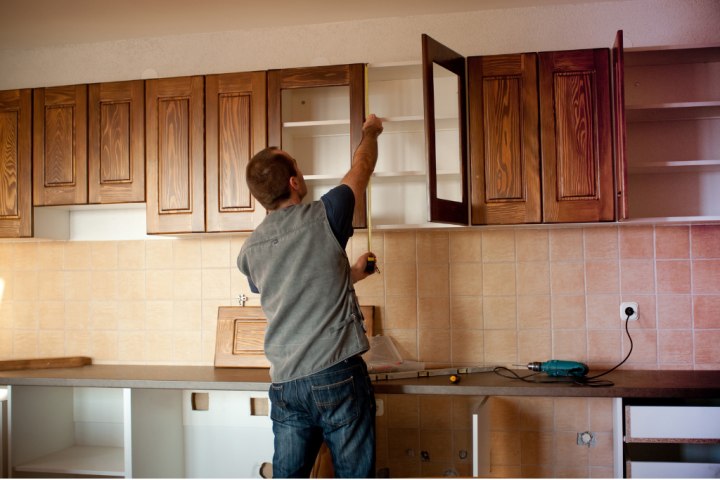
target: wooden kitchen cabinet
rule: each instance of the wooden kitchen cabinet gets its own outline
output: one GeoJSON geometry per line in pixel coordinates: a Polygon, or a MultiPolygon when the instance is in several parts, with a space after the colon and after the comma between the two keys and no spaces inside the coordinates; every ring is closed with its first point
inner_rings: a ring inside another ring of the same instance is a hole
{"type": "Polygon", "coordinates": [[[30,89],[0,91],[0,237],[33,237],[33,228],[31,147],[32,137],[32,98],[30,89]]]}
{"type": "Polygon", "coordinates": [[[146,80],[146,132],[147,232],[151,234],[201,232],[205,231],[204,204],[204,76],[198,76],[146,80]]]}
{"type": "Polygon", "coordinates": [[[490,224],[579,222],[614,221],[615,197],[613,170],[610,61],[608,48],[576,51],[531,53],[468,58],[469,108],[472,205],[472,224],[490,224]]]}
{"type": "Polygon", "coordinates": [[[266,212],[249,193],[245,178],[245,168],[251,157],[266,145],[266,92],[264,71],[148,80],[146,85],[147,209],[147,230],[148,234],[250,231],[262,221],[266,212]]]}
{"type": "Polygon", "coordinates": [[[132,203],[145,201],[145,164],[144,81],[136,81],[99,83],[89,85],[88,120],[88,203],[94,204],[132,203]]]}
{"type": "Polygon", "coordinates": [[[619,165],[619,183],[627,185],[622,200],[628,205],[623,219],[635,220],[650,219],[654,221],[720,221],[720,46],[680,48],[676,47],[619,49],[617,56],[624,65],[624,80],[619,85],[624,86],[624,104],[620,102],[625,118],[627,150],[624,162],[619,165]]]}
{"type": "MultiPolygon", "coordinates": [[[[286,150],[296,159],[308,185],[308,199],[315,200],[338,184],[351,165],[352,155],[362,139],[362,127],[365,116],[365,66],[361,64],[269,70],[268,75],[268,144],[286,150]]],[[[366,225],[366,198],[356,198],[353,226],[363,229],[366,225]]]]}
{"type": "Polygon", "coordinates": [[[205,135],[205,206],[206,232],[251,231],[260,223],[266,214],[265,210],[250,193],[245,178],[246,167],[253,155],[266,147],[266,72],[248,72],[206,76],[205,135]]]}
{"type": "Polygon", "coordinates": [[[33,206],[67,205],[87,204],[87,89],[87,85],[34,88],[33,95],[34,107],[33,125],[33,206]]]}

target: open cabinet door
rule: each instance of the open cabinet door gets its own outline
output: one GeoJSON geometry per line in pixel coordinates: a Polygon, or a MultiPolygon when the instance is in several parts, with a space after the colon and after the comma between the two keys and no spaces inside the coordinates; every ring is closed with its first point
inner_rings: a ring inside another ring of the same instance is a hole
{"type": "Polygon", "coordinates": [[[439,43],[423,33],[422,39],[424,110],[428,175],[429,220],[433,222],[450,223],[466,225],[469,223],[469,210],[467,176],[467,152],[466,103],[466,69],[464,57],[439,43]],[[454,94],[455,98],[447,98],[454,94]]]}
{"type": "Polygon", "coordinates": [[[629,219],[628,196],[628,170],[626,150],[626,128],[625,109],[624,76],[623,31],[619,30],[616,35],[615,42],[612,51],[613,84],[614,128],[614,133],[616,177],[617,209],[617,219],[620,221],[629,219]]]}

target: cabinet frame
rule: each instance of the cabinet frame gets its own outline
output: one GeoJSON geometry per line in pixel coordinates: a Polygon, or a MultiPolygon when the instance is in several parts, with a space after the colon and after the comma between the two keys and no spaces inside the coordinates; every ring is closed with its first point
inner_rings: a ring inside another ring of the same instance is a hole
{"type": "MultiPolygon", "coordinates": [[[[341,65],[283,69],[268,71],[267,111],[268,115],[268,145],[282,148],[282,91],[288,89],[325,87],[336,86],[349,86],[349,93],[350,150],[348,154],[349,161],[347,171],[351,166],[354,153],[362,139],[362,128],[366,114],[365,109],[365,64],[360,64],[341,65]]],[[[367,200],[365,191],[360,197],[355,199],[355,207],[353,221],[353,228],[367,228],[367,200]]]]}

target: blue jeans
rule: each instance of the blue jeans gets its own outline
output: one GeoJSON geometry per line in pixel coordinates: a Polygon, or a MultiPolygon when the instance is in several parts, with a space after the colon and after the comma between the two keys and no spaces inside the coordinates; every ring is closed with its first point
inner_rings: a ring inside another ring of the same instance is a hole
{"type": "Polygon", "coordinates": [[[297,380],[272,384],[269,391],[274,438],[273,478],[297,478],[309,476],[320,448],[324,439],[331,452],[335,476],[339,478],[367,478],[375,476],[375,417],[376,405],[372,386],[365,363],[360,356],[355,356],[320,372],[297,380]]]}

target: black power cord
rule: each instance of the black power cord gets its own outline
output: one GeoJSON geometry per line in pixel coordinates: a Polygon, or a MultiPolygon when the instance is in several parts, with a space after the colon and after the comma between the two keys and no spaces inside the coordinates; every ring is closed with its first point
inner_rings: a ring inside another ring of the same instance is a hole
{"type": "Polygon", "coordinates": [[[629,331],[629,319],[635,312],[632,307],[627,307],[624,312],[627,316],[625,323],[625,331],[630,343],[630,348],[624,359],[619,363],[613,367],[601,373],[592,376],[574,377],[558,377],[535,379],[541,372],[524,375],[520,375],[516,372],[506,367],[495,367],[493,372],[498,375],[506,378],[515,379],[531,383],[540,383],[544,384],[553,383],[566,383],[592,387],[609,387],[615,384],[607,380],[597,380],[597,379],[610,373],[618,368],[626,362],[631,354],[633,349],[633,341],[629,331]]]}

